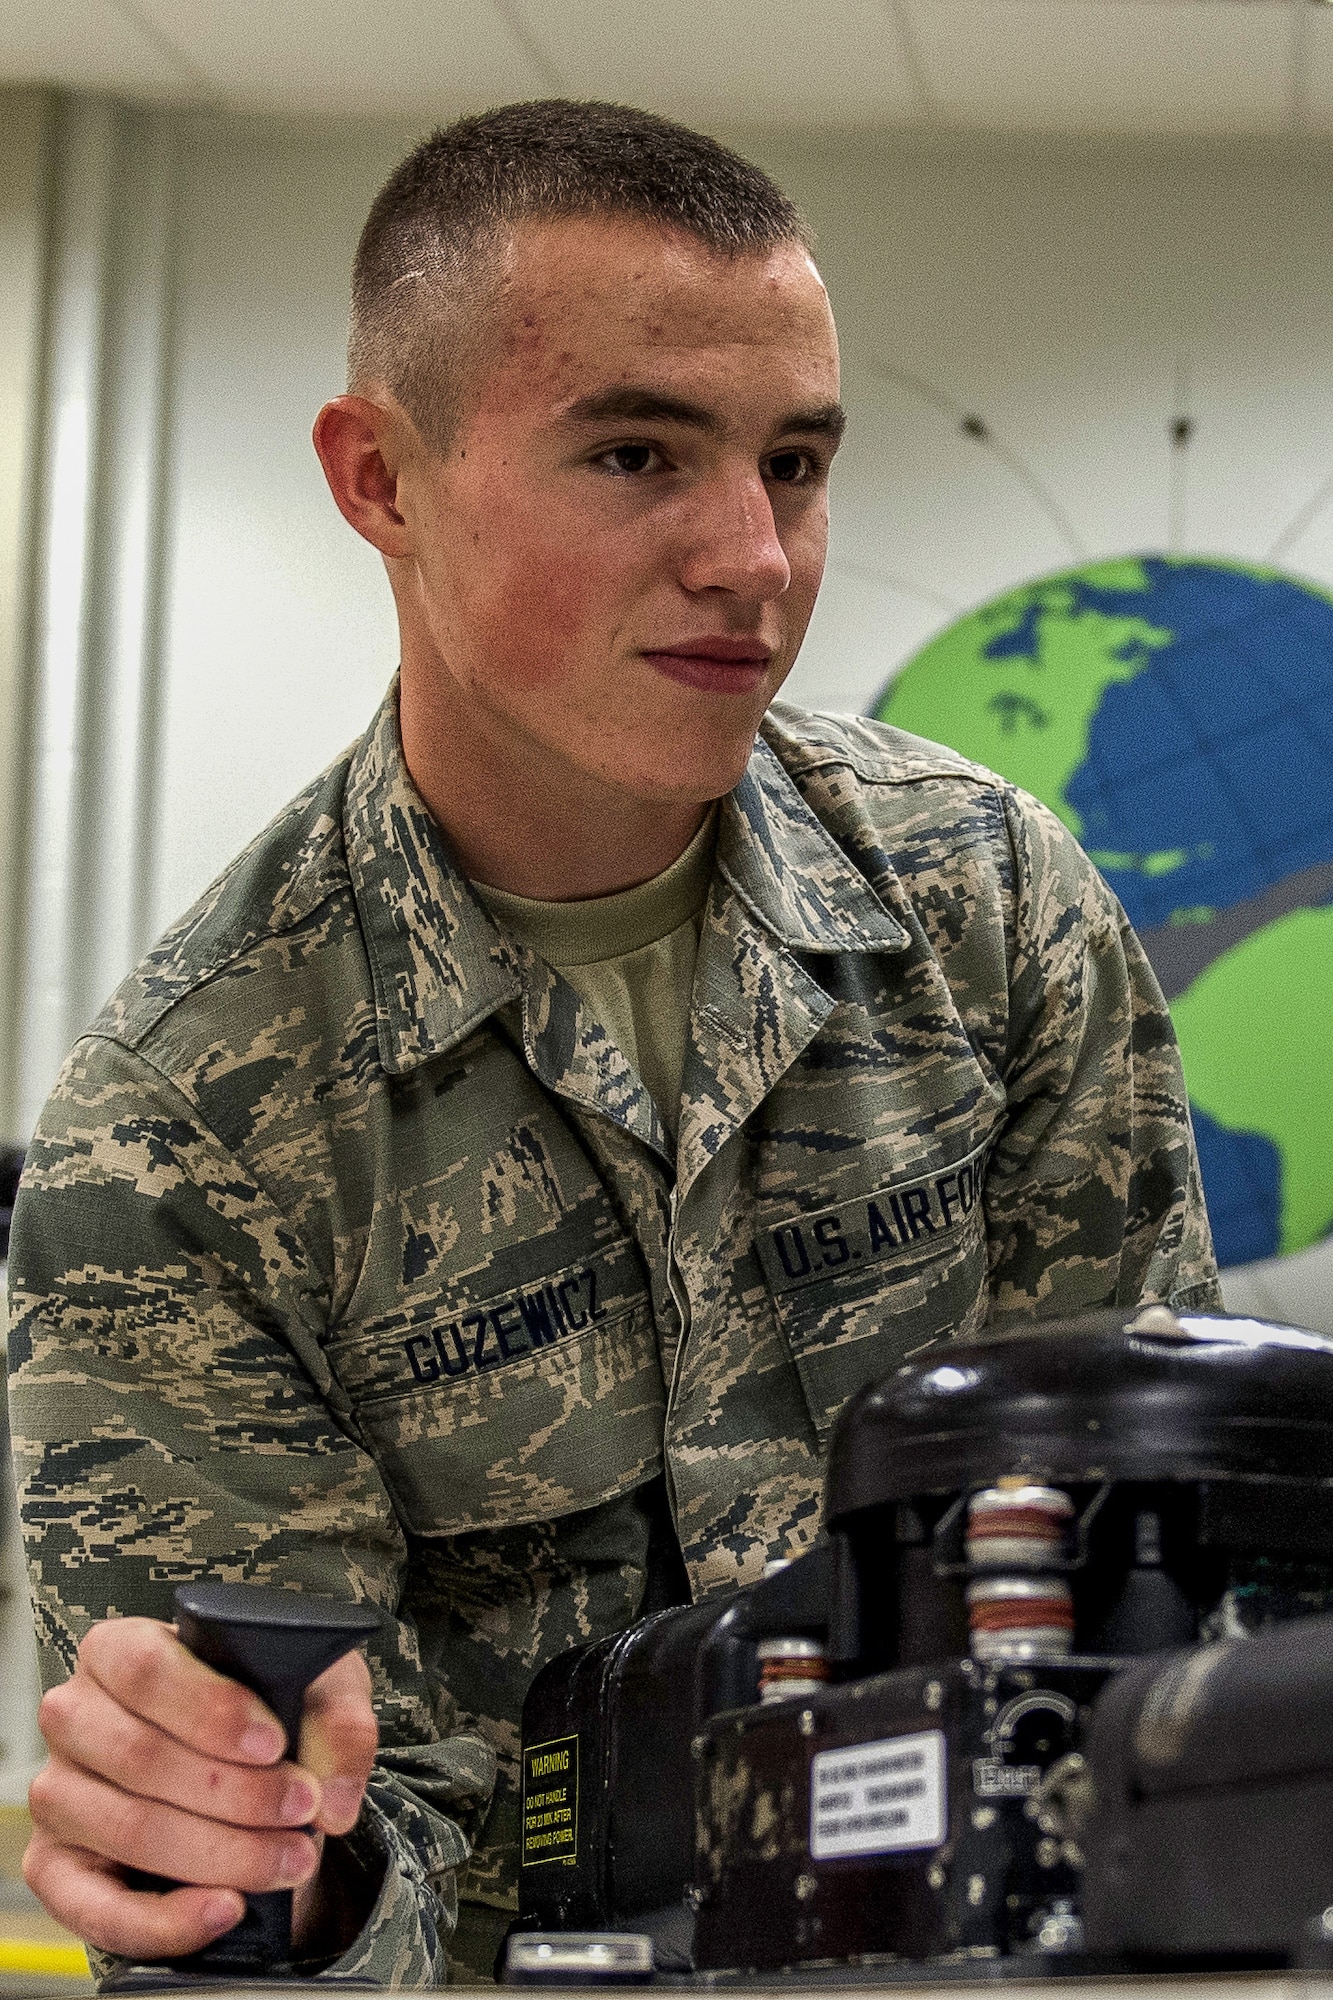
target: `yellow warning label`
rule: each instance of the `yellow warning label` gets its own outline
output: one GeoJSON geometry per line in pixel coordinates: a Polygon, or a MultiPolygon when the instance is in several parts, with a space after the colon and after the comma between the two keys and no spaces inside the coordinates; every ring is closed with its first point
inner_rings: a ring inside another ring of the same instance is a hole
{"type": "Polygon", "coordinates": [[[555,1861],[573,1864],[577,1857],[578,1782],[578,1735],[572,1735],[523,1748],[521,1865],[530,1866],[555,1861]]]}

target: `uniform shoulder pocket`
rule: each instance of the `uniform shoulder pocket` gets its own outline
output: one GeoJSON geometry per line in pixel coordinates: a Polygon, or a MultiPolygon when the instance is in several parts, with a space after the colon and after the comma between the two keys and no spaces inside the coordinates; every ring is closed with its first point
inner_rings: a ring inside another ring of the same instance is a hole
{"type": "Polygon", "coordinates": [[[906,1176],[826,1210],[788,1214],[766,1221],[756,1236],[756,1253],[822,1449],[843,1404],[862,1388],[890,1373],[907,1355],[939,1338],[978,1332],[988,1310],[986,1238],[981,1195],[986,1157],[984,1147],[957,1161],[906,1176]]]}

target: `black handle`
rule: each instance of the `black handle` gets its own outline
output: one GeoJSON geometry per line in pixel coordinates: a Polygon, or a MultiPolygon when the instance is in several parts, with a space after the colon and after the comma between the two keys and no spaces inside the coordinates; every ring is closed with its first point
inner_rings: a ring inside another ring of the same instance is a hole
{"type": "MultiPolygon", "coordinates": [[[[378,1629],[379,1617],[369,1606],[257,1586],[198,1583],[181,1586],[175,1593],[176,1624],[183,1644],[206,1664],[256,1693],[272,1710],[286,1733],[288,1754],[295,1755],[306,1688],[316,1677],[378,1629]]],[[[230,1931],[179,1965],[181,1971],[244,1973],[276,1970],[290,1961],[292,1892],[284,1890],[246,1896],[246,1916],[230,1931]]]]}

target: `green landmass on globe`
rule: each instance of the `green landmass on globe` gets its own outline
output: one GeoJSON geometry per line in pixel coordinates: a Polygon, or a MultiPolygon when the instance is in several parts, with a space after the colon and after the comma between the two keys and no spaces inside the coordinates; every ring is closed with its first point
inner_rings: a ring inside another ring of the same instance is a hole
{"type": "Polygon", "coordinates": [[[872,709],[884,721],[945,743],[1033,792],[1068,824],[1121,898],[1166,992],[1180,1039],[1215,1241],[1224,1266],[1301,1249],[1333,1229],[1333,1046],[1326,1028],[1333,963],[1333,597],[1272,568],[1152,555],[1087,565],[1016,589],[968,614],[929,642],[886,687],[872,709]]]}

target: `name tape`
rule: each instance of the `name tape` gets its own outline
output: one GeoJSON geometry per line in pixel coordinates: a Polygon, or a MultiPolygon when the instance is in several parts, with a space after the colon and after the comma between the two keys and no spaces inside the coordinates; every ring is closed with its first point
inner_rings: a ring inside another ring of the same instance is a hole
{"type": "Polygon", "coordinates": [[[491,1371],[605,1319],[608,1311],[598,1301],[597,1271],[591,1266],[563,1278],[550,1281],[463,1314],[449,1322],[413,1333],[401,1343],[407,1369],[419,1385],[491,1371]]]}

